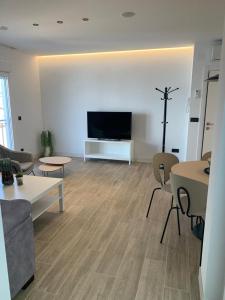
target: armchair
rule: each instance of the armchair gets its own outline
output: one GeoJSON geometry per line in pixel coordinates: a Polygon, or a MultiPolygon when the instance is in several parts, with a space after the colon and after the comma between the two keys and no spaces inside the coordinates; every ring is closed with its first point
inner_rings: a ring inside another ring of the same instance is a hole
{"type": "Polygon", "coordinates": [[[10,158],[12,161],[13,172],[16,173],[21,172],[24,174],[28,174],[33,173],[33,175],[35,175],[33,170],[34,166],[34,163],[32,154],[27,152],[23,152],[15,151],[5,147],[2,145],[0,145],[0,159],[6,158],[10,158]]]}
{"type": "Polygon", "coordinates": [[[31,215],[31,204],[26,200],[21,200],[18,199],[14,200],[0,200],[2,215],[5,242],[7,263],[8,269],[11,298],[12,298],[22,289],[27,287],[30,282],[34,279],[35,265],[34,243],[33,232],[33,225],[31,215]]]}

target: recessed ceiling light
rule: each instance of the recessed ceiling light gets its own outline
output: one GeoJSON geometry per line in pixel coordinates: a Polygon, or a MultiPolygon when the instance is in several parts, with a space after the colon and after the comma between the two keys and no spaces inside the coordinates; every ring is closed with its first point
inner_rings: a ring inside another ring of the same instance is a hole
{"type": "Polygon", "coordinates": [[[59,24],[63,24],[63,21],[62,20],[58,20],[57,23],[59,24]]]}
{"type": "Polygon", "coordinates": [[[132,17],[136,15],[136,13],[131,11],[126,11],[128,12],[123,12],[122,15],[123,17],[128,18],[132,17]]]}
{"type": "Polygon", "coordinates": [[[0,30],[8,30],[8,27],[3,25],[1,27],[0,25],[0,30]]]}
{"type": "Polygon", "coordinates": [[[85,22],[88,22],[89,20],[89,18],[85,17],[81,19],[85,22]]]}
{"type": "Polygon", "coordinates": [[[33,26],[37,26],[36,27],[40,25],[37,23],[33,23],[33,26]]]}

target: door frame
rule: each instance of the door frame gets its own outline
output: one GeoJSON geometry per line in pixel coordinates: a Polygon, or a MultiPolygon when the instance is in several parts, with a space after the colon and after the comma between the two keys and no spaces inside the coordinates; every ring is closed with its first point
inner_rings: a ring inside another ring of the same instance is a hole
{"type": "Polygon", "coordinates": [[[211,64],[206,66],[203,73],[202,93],[202,97],[200,107],[199,126],[198,133],[197,152],[197,159],[201,159],[202,155],[203,145],[204,133],[205,125],[205,121],[207,105],[208,86],[208,82],[204,80],[207,79],[210,71],[216,71],[220,72],[220,62],[215,62],[211,64]]]}

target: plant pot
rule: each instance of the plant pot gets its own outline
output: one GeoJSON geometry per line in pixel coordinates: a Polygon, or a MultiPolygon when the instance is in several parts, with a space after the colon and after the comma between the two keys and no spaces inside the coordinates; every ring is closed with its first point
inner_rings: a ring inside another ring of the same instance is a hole
{"type": "Polygon", "coordinates": [[[20,177],[16,177],[17,184],[18,186],[23,185],[23,177],[22,176],[20,177]]]}
{"type": "Polygon", "coordinates": [[[1,164],[2,180],[2,184],[5,185],[12,185],[14,183],[14,179],[13,175],[12,168],[11,160],[8,158],[4,159],[2,159],[0,163],[1,164]]]}
{"type": "Polygon", "coordinates": [[[44,155],[45,157],[49,157],[51,154],[51,148],[48,146],[47,145],[44,149],[44,155]]]}
{"type": "Polygon", "coordinates": [[[2,184],[5,185],[11,185],[15,182],[14,181],[13,173],[9,172],[7,172],[3,171],[2,174],[2,184]]]}

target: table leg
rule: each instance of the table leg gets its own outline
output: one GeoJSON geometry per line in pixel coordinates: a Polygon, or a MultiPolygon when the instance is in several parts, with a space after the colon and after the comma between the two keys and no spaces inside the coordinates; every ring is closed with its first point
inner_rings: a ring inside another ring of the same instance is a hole
{"type": "Polygon", "coordinates": [[[64,187],[63,183],[61,183],[58,188],[59,188],[59,211],[62,212],[64,211],[64,187]]]}

